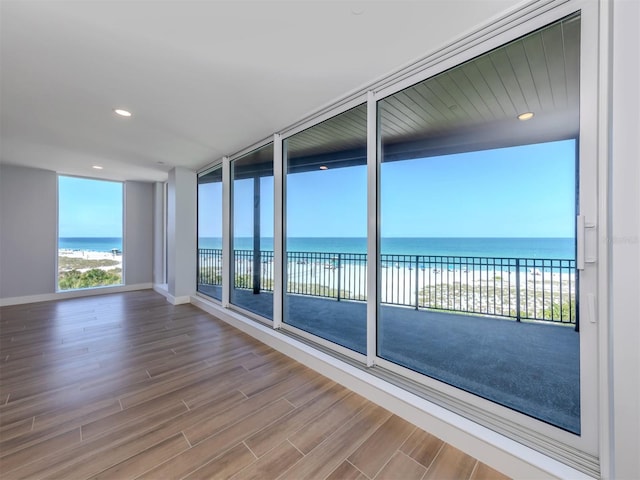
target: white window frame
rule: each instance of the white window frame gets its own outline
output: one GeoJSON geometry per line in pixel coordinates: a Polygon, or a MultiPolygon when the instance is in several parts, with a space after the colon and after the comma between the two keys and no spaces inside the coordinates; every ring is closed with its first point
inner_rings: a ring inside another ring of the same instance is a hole
{"type": "MultiPolygon", "coordinates": [[[[319,115],[301,122],[277,135],[279,142],[279,157],[275,158],[276,150],[274,142],[274,163],[279,166],[280,182],[281,189],[276,191],[276,195],[281,192],[281,197],[276,197],[276,205],[280,205],[280,210],[276,210],[276,218],[278,217],[277,212],[281,213],[280,229],[275,232],[281,236],[279,245],[281,249],[280,263],[274,262],[277,269],[276,277],[280,276],[279,291],[274,290],[274,302],[276,292],[279,303],[276,312],[279,316],[273,319],[278,319],[277,328],[294,334],[317,345],[363,364],[368,364],[367,356],[355,351],[293,326],[285,322],[284,299],[287,274],[286,249],[286,179],[287,175],[286,156],[284,141],[296,134],[320,124],[352,109],[368,103],[368,93],[363,93],[352,97],[333,108],[325,110],[319,115]]],[[[367,277],[371,270],[367,263],[367,277]]],[[[369,331],[367,328],[367,348],[369,331]]],[[[367,327],[368,325],[368,311],[367,313],[367,327]]]]}
{"type": "MultiPolygon", "coordinates": [[[[564,462],[591,474],[599,472],[599,415],[601,399],[597,358],[599,332],[595,305],[602,305],[603,279],[597,262],[588,262],[580,276],[580,344],[581,435],[576,435],[390,362],[368,351],[369,365],[376,365],[423,386],[427,397],[434,402],[515,439],[564,462]]],[[[598,8],[594,2],[578,0],[555,6],[549,5],[542,11],[523,10],[522,15],[507,25],[498,24],[483,35],[473,35],[465,42],[454,47],[443,49],[443,53],[432,60],[427,60],[397,81],[372,91],[370,102],[375,103],[408,87],[425,80],[575,12],[581,11],[580,123],[579,150],[579,209],[589,225],[604,224],[602,217],[607,213],[598,209],[598,199],[602,192],[602,172],[606,167],[598,149],[598,8]]],[[[376,144],[369,147],[369,189],[370,209],[376,209],[377,220],[376,225],[369,224],[370,254],[378,248],[370,240],[379,238],[378,162],[379,148],[377,139],[376,144]]],[[[591,236],[586,239],[586,257],[596,258],[603,248],[594,228],[590,228],[591,236]]],[[[376,322],[369,318],[369,336],[377,339],[376,322]]],[[[376,295],[369,294],[370,312],[378,309],[376,295]]],[[[378,123],[369,127],[371,132],[378,132],[378,123]]],[[[376,280],[381,277],[378,270],[376,280]]],[[[377,122],[377,117],[370,122],[377,122]]]]}
{"type": "MultiPolygon", "coordinates": [[[[221,273],[223,281],[221,300],[215,298],[207,295],[199,291],[196,284],[196,295],[202,296],[218,304],[223,304],[224,294],[224,287],[225,263],[229,263],[225,260],[224,249],[224,245],[225,239],[224,235],[225,225],[225,213],[227,210],[225,207],[225,194],[224,171],[224,157],[212,163],[205,168],[198,171],[196,176],[197,188],[197,194],[196,205],[197,213],[196,218],[198,221],[200,206],[199,183],[198,181],[200,177],[209,173],[217,169],[221,169],[223,178],[222,181],[222,203],[221,207],[222,213],[222,217],[221,221],[223,226],[222,239],[223,246],[222,251],[222,264],[221,273]]],[[[197,269],[197,274],[199,277],[200,259],[198,258],[196,263],[197,269]]],[[[197,230],[196,240],[199,240],[199,224],[197,220],[196,228],[197,230]]],[[[196,248],[198,257],[199,255],[199,248],[197,244],[196,248]]]]}

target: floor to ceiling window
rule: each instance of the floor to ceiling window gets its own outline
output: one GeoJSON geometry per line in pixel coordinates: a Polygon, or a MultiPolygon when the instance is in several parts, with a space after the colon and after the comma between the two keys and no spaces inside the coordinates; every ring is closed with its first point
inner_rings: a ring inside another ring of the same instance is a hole
{"type": "Polygon", "coordinates": [[[66,176],[58,176],[58,290],[67,290],[98,287],[123,284],[123,183],[117,182],[66,176]]]}
{"type": "Polygon", "coordinates": [[[366,301],[367,167],[366,104],[354,108],[285,139],[283,146],[286,169],[286,240],[284,323],[359,353],[366,354],[366,301]]]}
{"type": "MultiPolygon", "coordinates": [[[[229,283],[230,304],[257,320],[274,320],[273,327],[349,360],[450,410],[590,473],[597,469],[598,413],[595,351],[598,333],[593,317],[598,283],[595,257],[584,253],[585,237],[579,227],[586,216],[597,219],[597,156],[587,140],[595,130],[585,112],[594,107],[588,96],[594,91],[593,58],[581,55],[582,30],[593,32],[594,24],[568,6],[559,13],[535,21],[535,30],[519,26],[517,35],[487,36],[485,53],[471,59],[471,49],[461,47],[446,59],[446,70],[438,59],[355,95],[317,118],[295,125],[274,137],[283,143],[269,144],[230,159],[230,273],[210,281],[220,294],[219,278],[229,283]]],[[[200,181],[202,190],[221,180],[221,172],[205,172],[200,181]]],[[[222,233],[201,234],[201,246],[222,233]]]]}
{"type": "Polygon", "coordinates": [[[198,261],[197,288],[199,292],[221,301],[222,297],[222,279],[223,275],[222,268],[223,259],[222,252],[222,225],[223,204],[222,181],[222,166],[218,165],[212,169],[203,173],[198,176],[198,261]]]}
{"type": "Polygon", "coordinates": [[[274,279],[273,250],[274,217],[273,164],[273,142],[231,161],[232,195],[232,250],[230,288],[230,303],[269,320],[273,320],[273,285],[274,279]]]}
{"type": "Polygon", "coordinates": [[[380,275],[377,355],[382,359],[472,393],[575,434],[581,432],[580,353],[575,231],[577,184],[576,140],[579,134],[579,61],[580,19],[574,15],[378,101],[380,129],[380,275]]]}

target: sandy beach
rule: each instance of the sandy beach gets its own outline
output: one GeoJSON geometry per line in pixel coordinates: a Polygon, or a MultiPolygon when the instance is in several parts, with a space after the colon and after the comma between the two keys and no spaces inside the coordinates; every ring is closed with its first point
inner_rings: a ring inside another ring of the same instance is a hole
{"type": "Polygon", "coordinates": [[[58,257],[65,257],[71,259],[87,260],[95,262],[95,266],[76,268],[61,268],[60,271],[66,271],[74,269],[83,272],[95,268],[101,269],[103,270],[122,269],[122,253],[116,254],[109,252],[102,252],[83,250],[59,249],[58,252],[58,257]],[[100,263],[105,263],[104,265],[100,265],[100,263]],[[111,262],[117,262],[114,264],[111,262]]]}

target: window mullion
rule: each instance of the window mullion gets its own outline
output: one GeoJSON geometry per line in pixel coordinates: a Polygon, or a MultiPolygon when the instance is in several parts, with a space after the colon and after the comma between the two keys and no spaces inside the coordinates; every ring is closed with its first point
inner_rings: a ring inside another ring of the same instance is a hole
{"type": "Polygon", "coordinates": [[[283,313],[283,285],[284,265],[283,261],[284,257],[284,244],[283,240],[284,232],[284,210],[283,206],[284,190],[284,165],[282,153],[282,139],[280,134],[274,134],[273,144],[274,146],[274,252],[274,263],[273,267],[274,283],[274,289],[273,293],[274,299],[273,328],[280,328],[282,323],[283,313]]]}
{"type": "Polygon", "coordinates": [[[367,366],[374,366],[376,354],[377,322],[378,258],[378,170],[377,147],[378,143],[377,134],[377,120],[376,103],[374,92],[369,91],[367,98],[367,208],[368,212],[367,237],[367,356],[367,366]]]}
{"type": "Polygon", "coordinates": [[[230,303],[230,297],[231,263],[232,259],[231,250],[231,240],[233,233],[231,221],[231,197],[232,193],[231,172],[231,166],[229,157],[223,157],[222,165],[223,183],[223,215],[222,238],[222,247],[223,251],[222,258],[222,304],[226,309],[230,303]]]}

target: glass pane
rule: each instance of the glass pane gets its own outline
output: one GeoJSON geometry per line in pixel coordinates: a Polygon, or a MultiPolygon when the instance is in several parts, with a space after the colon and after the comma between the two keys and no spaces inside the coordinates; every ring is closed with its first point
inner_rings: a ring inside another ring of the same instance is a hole
{"type": "Polygon", "coordinates": [[[273,320],[273,253],[274,211],[273,200],[274,196],[273,185],[273,144],[269,144],[232,162],[233,213],[233,228],[231,274],[231,303],[268,319],[273,320]]]}
{"type": "Polygon", "coordinates": [[[578,163],[576,148],[579,126],[579,16],[570,17],[402,91],[379,102],[381,155],[380,176],[380,281],[377,353],[380,357],[574,433],[580,433],[580,377],[575,256],[575,225],[578,163]]]}
{"type": "Polygon", "coordinates": [[[123,184],[118,182],[58,176],[58,219],[59,225],[58,252],[58,290],[66,290],[97,287],[122,284],[123,260],[123,184]]]}
{"type": "Polygon", "coordinates": [[[222,300],[222,214],[223,210],[222,183],[222,166],[218,167],[198,177],[198,272],[197,287],[198,291],[218,300],[222,300]]]}
{"type": "Polygon", "coordinates": [[[367,226],[366,105],[362,105],[286,139],[284,146],[286,162],[286,293],[284,303],[284,322],[359,353],[366,354],[366,230],[367,226]]]}

